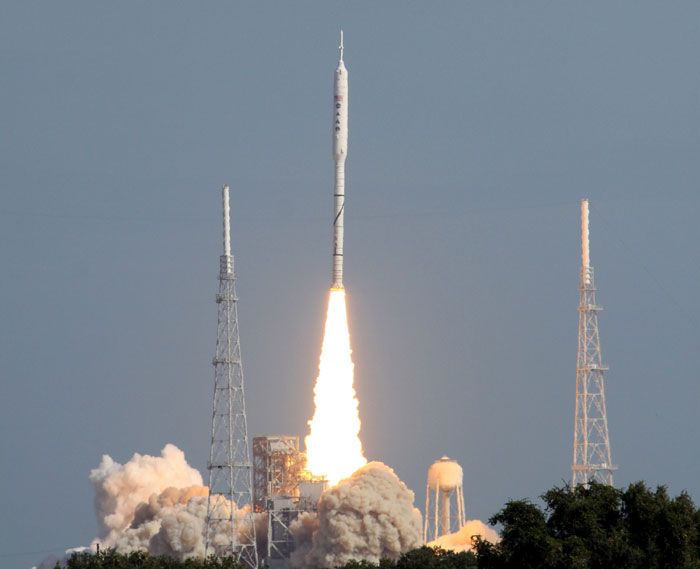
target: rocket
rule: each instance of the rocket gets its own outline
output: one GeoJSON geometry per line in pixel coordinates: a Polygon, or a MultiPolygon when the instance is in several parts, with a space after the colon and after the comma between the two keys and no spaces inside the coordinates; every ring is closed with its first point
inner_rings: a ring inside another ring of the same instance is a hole
{"type": "Polygon", "coordinates": [[[343,60],[344,49],[343,40],[343,34],[342,29],[340,33],[339,60],[334,75],[333,121],[332,134],[333,157],[335,164],[334,202],[333,241],[333,255],[331,289],[343,289],[343,255],[344,221],[345,181],[345,164],[348,146],[348,73],[343,60]]]}

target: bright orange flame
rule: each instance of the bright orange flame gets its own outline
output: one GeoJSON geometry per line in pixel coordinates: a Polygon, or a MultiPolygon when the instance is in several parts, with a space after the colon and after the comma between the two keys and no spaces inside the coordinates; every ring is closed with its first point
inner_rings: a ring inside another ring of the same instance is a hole
{"type": "Polygon", "coordinates": [[[353,385],[354,366],[352,360],[345,297],[345,290],[331,288],[319,366],[319,373],[314,390],[315,414],[309,422],[310,433],[305,439],[307,458],[307,468],[312,474],[325,477],[332,486],[368,462],[364,456],[359,436],[360,426],[357,397],[353,385]]]}

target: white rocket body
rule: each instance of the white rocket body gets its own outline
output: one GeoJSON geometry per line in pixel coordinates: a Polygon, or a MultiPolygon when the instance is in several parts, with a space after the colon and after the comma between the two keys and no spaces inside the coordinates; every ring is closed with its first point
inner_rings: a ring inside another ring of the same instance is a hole
{"type": "Polygon", "coordinates": [[[333,240],[332,289],[343,289],[343,256],[344,222],[345,180],[345,164],[348,147],[348,73],[343,60],[343,34],[341,30],[340,57],[334,76],[333,125],[332,129],[333,149],[333,158],[335,162],[334,205],[333,240]]]}

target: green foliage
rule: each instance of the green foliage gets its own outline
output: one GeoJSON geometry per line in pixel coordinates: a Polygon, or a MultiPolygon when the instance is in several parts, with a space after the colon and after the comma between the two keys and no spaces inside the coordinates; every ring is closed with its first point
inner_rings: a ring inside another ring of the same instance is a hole
{"type": "Polygon", "coordinates": [[[84,552],[80,553],[74,553],[67,561],[66,569],[245,569],[242,565],[230,558],[219,558],[211,557],[207,559],[191,559],[180,561],[164,556],[152,556],[144,552],[135,552],[128,554],[120,554],[111,549],[96,554],[84,552]]]}
{"type": "Polygon", "coordinates": [[[424,547],[407,552],[396,563],[396,569],[416,569],[420,568],[431,569],[456,569],[477,568],[476,557],[470,552],[456,552],[439,548],[424,547]]]}
{"type": "Polygon", "coordinates": [[[424,546],[423,547],[407,552],[396,561],[383,559],[377,564],[366,561],[350,561],[338,569],[477,569],[477,563],[476,556],[469,552],[456,552],[424,546]]]}
{"type": "MultiPolygon", "coordinates": [[[[355,560],[352,560],[343,566],[343,569],[377,569],[378,565],[368,561],[364,560],[359,561],[355,560]]],[[[395,564],[389,560],[390,566],[385,566],[385,569],[395,569],[395,564]]]]}
{"type": "Polygon", "coordinates": [[[502,526],[502,541],[495,545],[477,539],[475,546],[479,569],[700,569],[700,514],[686,492],[671,500],[664,486],[652,491],[642,482],[630,485],[626,491],[598,484],[572,489],[568,487],[551,489],[542,496],[545,506],[543,510],[526,501],[511,501],[489,521],[502,526]]]}
{"type": "Polygon", "coordinates": [[[516,501],[509,501],[504,508],[489,520],[492,525],[499,524],[503,526],[502,537],[503,567],[523,569],[537,569],[549,565],[556,552],[556,544],[549,534],[544,514],[534,505],[524,499],[516,501]]]}
{"type": "MultiPolygon", "coordinates": [[[[67,562],[67,569],[245,569],[229,557],[220,559],[212,557],[205,560],[195,559],[179,561],[163,556],[152,556],[144,552],[136,552],[128,554],[120,554],[111,549],[97,554],[84,552],[73,554],[67,562]]],[[[458,553],[437,548],[422,547],[404,554],[398,561],[383,559],[377,564],[366,561],[350,561],[341,569],[477,569],[477,560],[474,554],[466,552],[458,553]]]]}

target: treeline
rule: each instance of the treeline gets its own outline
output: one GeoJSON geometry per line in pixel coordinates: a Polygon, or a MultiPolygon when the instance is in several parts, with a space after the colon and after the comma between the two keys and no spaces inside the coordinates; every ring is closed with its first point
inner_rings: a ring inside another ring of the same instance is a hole
{"type": "MultiPolygon", "coordinates": [[[[111,549],[97,553],[85,552],[73,553],[67,561],[65,566],[69,569],[247,569],[231,558],[190,559],[181,561],[165,556],[153,556],[145,552],[135,552],[128,554],[118,553],[111,549]]],[[[54,569],[64,569],[58,561],[54,569]]]]}
{"type": "MultiPolygon", "coordinates": [[[[700,513],[687,493],[671,498],[664,486],[652,490],[640,481],[623,490],[597,484],[575,488],[555,488],[542,495],[543,507],[526,500],[511,500],[488,522],[500,526],[502,541],[496,545],[474,536],[474,552],[458,553],[425,547],[410,551],[397,560],[383,560],[376,564],[364,561],[350,561],[341,569],[700,569],[700,513]]],[[[154,557],[144,553],[122,555],[109,550],[98,555],[83,553],[73,555],[66,566],[70,569],[243,569],[231,559],[218,559],[175,561],[166,557],[154,557]]]]}
{"type": "MultiPolygon", "coordinates": [[[[144,552],[136,552],[129,554],[120,554],[110,549],[96,554],[88,552],[74,553],[67,562],[67,569],[249,569],[230,558],[191,559],[180,561],[164,556],[152,556],[144,552]]],[[[376,564],[365,561],[351,561],[345,565],[343,569],[412,569],[425,568],[456,569],[478,569],[476,556],[470,552],[459,553],[423,547],[406,553],[397,561],[385,559],[376,564]]],[[[57,562],[56,569],[64,569],[57,562]]]]}
{"type": "Polygon", "coordinates": [[[479,569],[700,569],[700,513],[686,492],[672,499],[664,486],[652,491],[644,483],[638,482],[623,490],[593,483],[589,488],[555,488],[543,494],[544,510],[526,500],[509,501],[489,522],[501,526],[502,541],[496,545],[477,540],[475,546],[479,569]]]}

